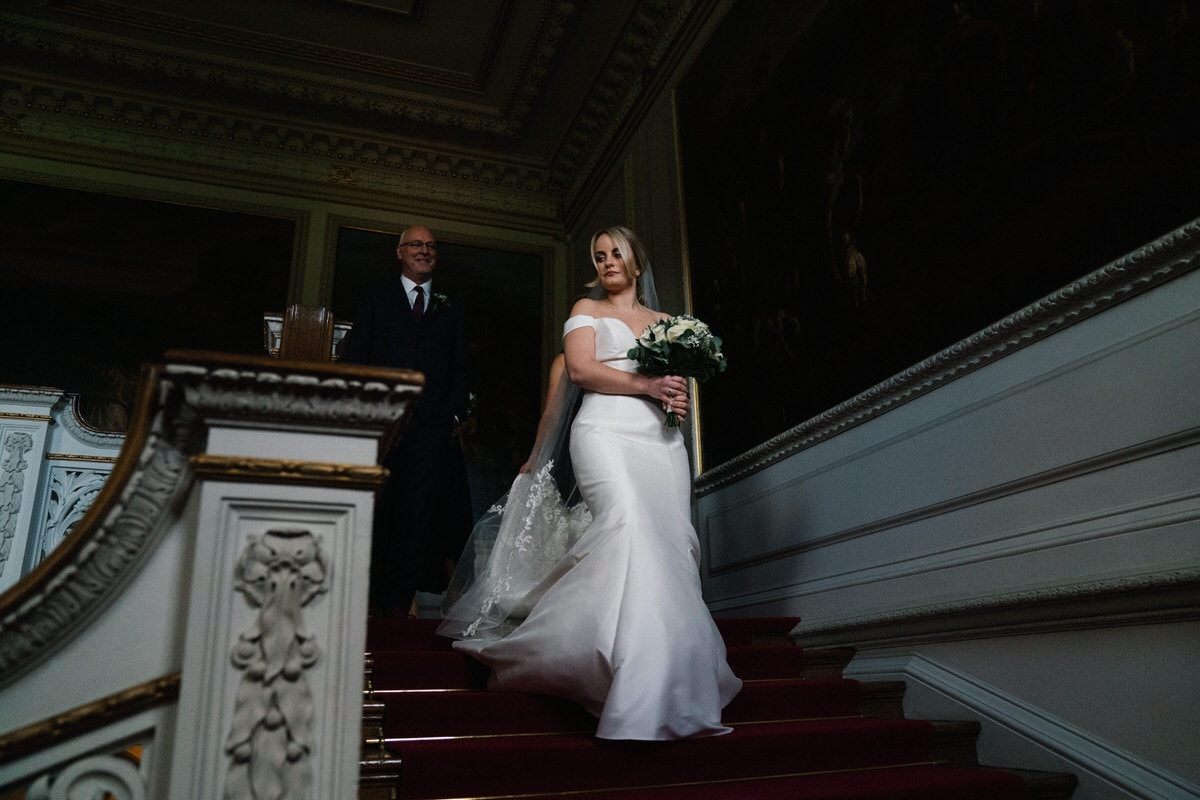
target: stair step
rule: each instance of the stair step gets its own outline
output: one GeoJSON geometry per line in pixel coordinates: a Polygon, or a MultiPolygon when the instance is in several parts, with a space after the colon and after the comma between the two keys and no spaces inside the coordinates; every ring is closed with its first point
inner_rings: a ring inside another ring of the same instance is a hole
{"type": "Polygon", "coordinates": [[[804,665],[801,673],[803,677],[816,678],[842,678],[845,669],[855,654],[855,650],[851,648],[829,648],[811,649],[803,648],[805,653],[804,665]]]}
{"type": "Polygon", "coordinates": [[[453,692],[406,692],[382,695],[387,708],[384,730],[390,746],[395,747],[396,740],[416,739],[436,737],[466,737],[566,733],[595,733],[596,719],[578,704],[557,698],[519,693],[483,691],[453,692]]]}
{"type": "Polygon", "coordinates": [[[396,651],[389,650],[372,653],[372,683],[375,691],[403,689],[462,689],[481,690],[486,688],[489,671],[484,665],[464,654],[450,650],[422,652],[418,654],[408,651],[396,651]]]}
{"type": "MultiPolygon", "coordinates": [[[[763,778],[716,782],[691,782],[682,780],[670,785],[650,785],[595,792],[570,792],[569,800],[872,800],[1006,800],[1020,793],[1021,778],[1010,773],[973,769],[961,769],[925,764],[919,764],[815,774],[774,776],[763,778]]],[[[520,800],[565,800],[561,793],[519,795],[520,800]]],[[[499,796],[483,796],[472,800],[500,800],[499,796]]]]}
{"type": "Polygon", "coordinates": [[[727,661],[734,674],[744,681],[790,677],[803,674],[806,657],[805,651],[801,648],[788,644],[766,646],[744,645],[735,645],[727,647],[727,661]]]}
{"type": "Polygon", "coordinates": [[[1072,774],[1041,771],[1005,768],[1005,771],[1010,772],[1020,777],[1025,781],[1026,789],[1026,800],[1068,800],[1073,794],[1078,785],[1078,778],[1072,774]]]}
{"type": "MultiPolygon", "coordinates": [[[[375,691],[401,689],[486,689],[488,669],[466,654],[450,650],[413,651],[388,649],[373,652],[370,659],[369,686],[375,691]]],[[[754,646],[739,645],[728,647],[728,662],[733,672],[745,681],[772,680],[800,675],[813,678],[840,678],[840,667],[836,674],[828,663],[810,664],[804,649],[790,645],[754,646]]]]}
{"type": "MultiPolygon", "coordinates": [[[[380,649],[429,651],[450,650],[453,640],[436,634],[436,629],[441,621],[437,619],[425,619],[413,620],[369,617],[367,631],[367,652],[373,652],[380,649]]],[[[765,618],[718,618],[714,620],[727,646],[743,646],[769,644],[791,645],[788,635],[800,620],[794,617],[769,617],[765,618]]]]}
{"type": "Polygon", "coordinates": [[[861,684],[861,692],[859,712],[864,716],[888,719],[896,719],[903,718],[903,699],[907,686],[904,681],[874,681],[861,684]]]}
{"type": "Polygon", "coordinates": [[[977,742],[981,726],[977,720],[968,720],[964,721],[932,721],[936,735],[931,757],[935,762],[966,768],[977,767],[977,742]]]}
{"type": "Polygon", "coordinates": [[[746,683],[722,716],[734,731],[724,736],[661,742],[613,742],[594,738],[596,720],[574,703],[556,698],[486,690],[488,670],[435,633],[438,620],[371,620],[368,631],[360,800],[430,800],[503,798],[594,800],[855,800],[1067,800],[1076,788],[1074,775],[978,767],[975,747],[981,725],[973,721],[920,721],[903,719],[903,681],[858,682],[841,677],[854,652],[852,648],[803,649],[789,642],[796,619],[773,618],[764,620],[717,620],[733,671],[746,683]]]}
{"type": "Polygon", "coordinates": [[[714,620],[727,646],[774,644],[791,645],[789,634],[801,620],[794,617],[768,617],[766,618],[715,618],[714,620]]]}
{"type": "Polygon", "coordinates": [[[399,791],[401,780],[401,760],[387,755],[387,757],[366,758],[360,761],[358,800],[396,800],[399,796],[399,791]]]}
{"type": "Polygon", "coordinates": [[[772,775],[921,763],[927,763],[934,736],[934,726],[920,721],[882,720],[848,719],[757,724],[740,727],[725,736],[662,742],[614,742],[595,739],[589,734],[541,736],[502,736],[484,740],[447,740],[404,742],[400,748],[404,764],[401,795],[407,799],[475,796],[486,795],[497,786],[504,786],[508,794],[611,789],[630,786],[672,784],[685,775],[691,781],[733,780],[772,775]]]}
{"type": "MultiPolygon", "coordinates": [[[[416,691],[378,692],[372,695],[384,705],[384,735],[390,740],[440,736],[473,736],[513,733],[593,732],[597,720],[575,703],[555,698],[513,692],[473,691],[416,691]]],[[[856,716],[859,712],[860,683],[850,680],[816,680],[791,679],[748,683],[722,714],[726,725],[749,722],[856,716]]]]}
{"type": "MultiPolygon", "coordinates": [[[[1025,800],[1070,800],[1078,782],[1071,774],[1000,768],[963,769],[937,765],[921,764],[806,775],[785,775],[715,782],[688,781],[686,775],[673,783],[609,789],[595,792],[569,792],[570,800],[866,800],[876,797],[891,800],[1004,800],[1013,796],[1014,781],[996,775],[1001,773],[1016,777],[1023,783],[1025,800]]],[[[399,797],[400,763],[398,759],[384,760],[373,759],[360,762],[361,776],[358,800],[394,800],[399,797]]],[[[565,800],[562,792],[545,794],[523,794],[518,800],[565,800]]],[[[518,796],[507,795],[478,796],[473,800],[499,800],[518,796]]]]}

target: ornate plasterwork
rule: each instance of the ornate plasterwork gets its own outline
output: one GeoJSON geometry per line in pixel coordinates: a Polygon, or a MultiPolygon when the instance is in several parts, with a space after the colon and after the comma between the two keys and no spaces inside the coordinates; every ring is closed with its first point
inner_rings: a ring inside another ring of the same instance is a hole
{"type": "Polygon", "coordinates": [[[40,527],[35,533],[33,539],[35,552],[27,563],[33,567],[61,544],[95,501],[110,474],[110,469],[93,469],[52,466],[50,472],[47,487],[46,505],[40,527]]]}
{"type": "Polygon", "coordinates": [[[124,442],[125,434],[99,430],[86,423],[82,418],[79,412],[79,395],[68,393],[65,397],[67,406],[63,413],[59,415],[57,421],[70,436],[79,442],[93,446],[109,449],[119,449],[124,442]]]}
{"type": "Polygon", "coordinates": [[[8,563],[20,512],[28,462],[25,455],[33,448],[33,437],[29,432],[11,430],[0,445],[0,575],[3,574],[8,563]]]}
{"type": "MultiPolygon", "coordinates": [[[[546,2],[535,31],[522,50],[521,64],[506,106],[494,107],[482,102],[438,102],[431,91],[400,91],[390,87],[403,83],[470,93],[483,92],[485,75],[469,75],[396,58],[375,56],[281,36],[273,36],[183,17],[94,0],[56,0],[55,10],[98,19],[132,30],[144,30],[247,52],[247,59],[222,58],[211,54],[184,53],[176,49],[102,35],[96,31],[42,23],[36,26],[0,16],[0,34],[7,45],[74,60],[80,74],[86,74],[90,65],[120,68],[148,79],[164,78],[210,87],[227,88],[263,97],[267,101],[292,100],[328,108],[327,114],[344,110],[388,117],[393,124],[411,121],[456,127],[511,139],[522,129],[534,98],[539,94],[576,3],[571,0],[546,2]],[[279,57],[287,63],[311,65],[332,75],[340,72],[371,77],[371,83],[350,79],[318,78],[313,70],[305,73],[269,65],[270,57],[279,57]]],[[[493,36],[503,35],[503,29],[494,31],[493,36]]]]}
{"type": "Polygon", "coordinates": [[[188,482],[187,461],[176,439],[174,421],[162,410],[155,417],[132,474],[124,482],[102,521],[88,532],[86,546],[66,547],[52,572],[0,608],[0,686],[43,659],[93,612],[105,604],[157,541],[165,519],[188,482]]]}
{"type": "Polygon", "coordinates": [[[789,636],[804,646],[887,646],[912,643],[1037,633],[1132,624],[1152,624],[1200,618],[1200,567],[1040,588],[903,609],[798,624],[789,636]]]}
{"type": "Polygon", "coordinates": [[[675,46],[688,22],[708,14],[711,3],[703,0],[662,0],[641,4],[632,16],[615,49],[576,117],[553,164],[552,182],[563,187],[567,203],[580,194],[586,182],[595,174],[602,159],[616,154],[614,144],[622,133],[628,133],[633,127],[634,110],[644,99],[655,80],[663,77],[661,69],[666,56],[675,46]]]}
{"type": "Polygon", "coordinates": [[[457,154],[341,128],[334,132],[309,125],[261,121],[232,110],[217,114],[187,109],[178,100],[148,101],[117,96],[115,92],[48,87],[35,82],[6,77],[0,84],[7,112],[26,111],[20,133],[32,137],[47,126],[30,115],[36,112],[107,126],[95,138],[98,143],[122,144],[118,131],[163,137],[210,145],[255,149],[259,157],[276,152],[291,158],[310,156],[352,166],[401,167],[428,174],[452,178],[478,178],[482,184],[529,191],[544,190],[546,182],[545,171],[530,165],[506,164],[465,154],[457,154]]]}
{"type": "Polygon", "coordinates": [[[717,467],[701,474],[695,482],[697,493],[703,495],[748,476],[795,453],[882,414],[891,409],[1078,322],[1192,270],[1200,266],[1200,220],[1196,220],[1119,259],[831,409],[717,467]]]}
{"type": "Polygon", "coordinates": [[[285,191],[361,202],[361,196],[393,195],[420,198],[424,206],[438,205],[518,215],[536,220],[557,220],[562,193],[550,183],[549,170],[529,163],[511,163],[400,142],[344,130],[334,134],[324,130],[263,122],[232,113],[224,115],[202,113],[181,109],[175,102],[151,103],[0,80],[0,100],[6,108],[27,110],[20,135],[12,135],[5,148],[56,157],[58,148],[68,148],[70,161],[114,166],[114,153],[128,160],[127,168],[148,171],[154,163],[162,174],[210,179],[216,169],[227,183],[258,189],[273,180],[285,191]]]}
{"type": "Polygon", "coordinates": [[[41,777],[30,786],[25,796],[27,800],[83,800],[87,798],[115,798],[119,800],[147,800],[147,787],[138,767],[128,759],[115,755],[100,755],[87,757],[73,762],[56,774],[41,777]]]}
{"type": "Polygon", "coordinates": [[[43,406],[49,408],[61,398],[63,392],[57,389],[10,386],[0,385],[0,403],[18,403],[43,406]]]}
{"type": "Polygon", "coordinates": [[[310,796],[312,753],[311,723],[314,712],[313,697],[305,673],[319,659],[319,646],[303,623],[303,608],[330,586],[329,564],[317,538],[306,529],[275,529],[251,538],[235,568],[235,587],[259,613],[251,627],[240,634],[231,652],[231,664],[242,672],[232,726],[224,746],[230,758],[224,796],[229,800],[281,797],[302,800],[310,796]]]}
{"type": "Polygon", "coordinates": [[[128,453],[115,469],[94,526],[71,537],[52,559],[3,596],[5,601],[0,607],[0,686],[36,665],[108,603],[154,547],[192,482],[188,455],[198,452],[204,429],[210,420],[297,424],[325,430],[366,429],[385,439],[399,430],[399,423],[419,389],[415,374],[410,382],[384,381],[383,375],[409,375],[398,371],[330,366],[296,373],[262,369],[265,359],[222,357],[215,366],[198,358],[161,368],[150,378],[156,382],[155,405],[133,435],[137,453],[128,453]],[[378,373],[380,379],[358,377],[378,373]]]}
{"type": "Polygon", "coordinates": [[[381,431],[391,428],[420,390],[418,384],[394,384],[318,374],[289,373],[278,369],[242,369],[235,367],[213,367],[201,364],[167,364],[164,374],[183,394],[187,406],[205,419],[247,423],[264,422],[311,426],[332,429],[354,428],[381,431]]]}
{"type": "MultiPolygon", "coordinates": [[[[87,63],[116,67],[149,85],[160,80],[218,87],[264,103],[229,103],[217,113],[211,100],[189,105],[180,91],[156,97],[124,90],[100,90],[92,83],[15,71],[0,82],[0,133],[14,137],[12,144],[42,155],[45,146],[72,149],[62,156],[109,166],[114,151],[136,161],[163,160],[166,173],[175,174],[189,164],[226,171],[235,183],[242,172],[256,189],[252,176],[267,174],[302,194],[295,181],[333,197],[390,194],[472,211],[486,211],[561,224],[562,213],[622,146],[648,96],[660,86],[689,30],[713,12],[714,0],[639,0],[597,76],[587,75],[581,84],[589,87],[563,137],[544,152],[511,157],[502,154],[524,130],[578,4],[572,0],[550,0],[542,6],[534,37],[522,51],[519,75],[500,109],[389,91],[387,79],[368,86],[350,81],[331,82],[246,63],[187,56],[0,12],[0,40],[8,47],[80,63],[73,76],[87,75],[87,63]],[[404,122],[467,130],[470,150],[435,144],[438,136],[406,137],[404,122]],[[290,103],[288,114],[267,114],[262,108],[279,102],[290,103]],[[488,135],[504,142],[494,155],[485,155],[488,135]]],[[[118,7],[113,4],[71,0],[71,9],[118,7]]],[[[386,77],[387,65],[373,65],[386,77]]]]}

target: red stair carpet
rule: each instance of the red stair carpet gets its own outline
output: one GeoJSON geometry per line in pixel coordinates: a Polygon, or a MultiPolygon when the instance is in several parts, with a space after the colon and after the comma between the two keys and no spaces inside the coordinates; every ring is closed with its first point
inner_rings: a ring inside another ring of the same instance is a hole
{"type": "Polygon", "coordinates": [[[735,730],[725,736],[670,742],[613,742],[594,739],[595,719],[574,704],[554,698],[486,690],[487,669],[450,648],[450,641],[435,634],[436,620],[403,621],[371,618],[368,629],[370,699],[382,704],[384,748],[390,754],[396,785],[389,791],[402,800],[505,798],[591,800],[785,800],[871,798],[894,800],[1014,800],[1027,797],[1026,781],[1012,773],[937,763],[937,728],[931,722],[861,715],[864,685],[838,677],[813,677],[812,660],[785,639],[795,619],[718,620],[733,670],[746,682],[742,692],[725,711],[723,720],[735,730]]]}

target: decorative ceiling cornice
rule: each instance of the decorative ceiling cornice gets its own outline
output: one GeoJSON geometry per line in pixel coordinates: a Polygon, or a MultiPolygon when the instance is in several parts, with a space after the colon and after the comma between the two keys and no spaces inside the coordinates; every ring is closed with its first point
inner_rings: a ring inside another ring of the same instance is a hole
{"type": "MultiPolygon", "coordinates": [[[[481,79],[486,70],[486,62],[473,74],[431,67],[396,58],[381,57],[286,37],[273,35],[142,8],[132,8],[106,0],[50,0],[49,6],[60,12],[78,15],[117,25],[127,29],[148,31],[158,34],[167,34],[222,47],[284,57],[291,60],[356,71],[363,71],[387,78],[428,84],[447,88],[479,91],[482,87],[481,79]]],[[[177,53],[162,48],[150,49],[138,45],[136,55],[123,65],[145,70],[149,57],[161,62],[180,61],[177,53]]],[[[110,61],[108,54],[119,42],[86,36],[96,53],[72,53],[84,58],[103,54],[99,61],[110,61]]],[[[206,59],[200,62],[215,74],[228,68],[238,69],[236,61],[224,62],[206,59]]],[[[496,26],[488,50],[495,52],[494,40],[502,31],[502,26],[496,26]]],[[[76,41],[83,41],[85,37],[69,37],[76,41]]]]}
{"type": "MultiPolygon", "coordinates": [[[[250,56],[209,55],[133,38],[137,30],[167,25],[165,14],[128,24],[113,10],[131,7],[103,0],[55,0],[53,10],[106,15],[104,29],[126,23],[127,39],[13,12],[0,12],[0,58],[8,65],[0,81],[0,140],[9,152],[59,160],[352,203],[421,204],[454,217],[526,219],[537,228],[563,225],[565,209],[578,205],[617,158],[694,33],[719,5],[718,0],[636,0],[600,66],[579,75],[579,89],[561,110],[571,121],[538,104],[555,69],[564,67],[566,38],[582,22],[576,0],[548,0],[539,6],[534,35],[522,45],[516,80],[505,93],[492,93],[496,106],[461,101],[461,88],[444,84],[442,94],[389,89],[388,68],[399,78],[400,63],[369,66],[385,71],[384,79],[368,85],[369,68],[353,73],[362,78],[344,78],[254,63],[250,56]],[[563,132],[538,138],[557,125],[563,132]]],[[[307,52],[292,52],[296,58],[316,58],[307,52]]],[[[327,53],[320,57],[333,61],[343,56],[327,53]]],[[[282,38],[268,47],[289,47],[282,38]]]]}
{"type": "Polygon", "coordinates": [[[637,105],[645,103],[648,88],[664,78],[669,54],[680,51],[680,36],[698,16],[710,14],[713,4],[711,0],[648,0],[639,5],[622,34],[595,85],[589,93],[552,163],[551,183],[562,188],[567,204],[576,198],[606,156],[611,158],[623,143],[623,138],[635,126],[637,105]]]}
{"type": "MultiPolygon", "coordinates": [[[[402,81],[440,89],[481,93],[486,66],[473,76],[407,62],[300,42],[282,37],[265,37],[219,25],[199,23],[174,16],[135,11],[97,0],[65,0],[54,4],[54,9],[89,16],[132,29],[187,36],[191,39],[374,76],[372,83],[350,80],[319,80],[312,74],[212,55],[199,55],[131,39],[108,36],[58,24],[31,21],[0,13],[0,44],[77,63],[74,73],[80,87],[87,87],[87,77],[94,69],[117,69],[151,83],[164,81],[198,88],[209,95],[221,89],[260,98],[273,105],[295,103],[375,117],[381,126],[405,121],[446,126],[507,138],[515,137],[524,127],[525,119],[549,72],[568,19],[576,7],[573,0],[547,2],[534,34],[523,49],[519,71],[503,107],[490,106],[484,102],[438,102],[431,91],[422,94],[386,89],[389,83],[402,81]]],[[[500,31],[495,30],[488,48],[494,52],[500,31]]]]}
{"type": "Polygon", "coordinates": [[[478,211],[499,211],[537,220],[558,220],[562,193],[550,184],[547,171],[528,165],[418,147],[364,137],[294,127],[153,103],[0,79],[0,134],[0,141],[9,152],[25,152],[104,166],[120,166],[113,152],[129,155],[127,167],[150,173],[149,163],[161,162],[160,174],[209,180],[256,189],[276,188],[300,196],[353,200],[356,193],[419,198],[424,202],[478,211]]]}

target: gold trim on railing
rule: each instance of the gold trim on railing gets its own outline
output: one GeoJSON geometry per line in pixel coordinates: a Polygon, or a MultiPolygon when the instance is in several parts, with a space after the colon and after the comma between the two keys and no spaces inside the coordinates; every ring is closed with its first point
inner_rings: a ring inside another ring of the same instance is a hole
{"type": "Polygon", "coordinates": [[[379,488],[385,483],[388,473],[386,468],[376,465],[361,465],[237,456],[199,454],[191,457],[190,461],[197,477],[202,479],[321,485],[342,488],[379,488]]]}
{"type": "Polygon", "coordinates": [[[46,453],[44,457],[47,460],[54,460],[103,463],[117,463],[118,457],[114,456],[87,455],[75,454],[52,453],[46,453]]]}
{"type": "Polygon", "coordinates": [[[14,419],[27,421],[46,422],[54,422],[51,416],[39,414],[31,414],[11,412],[0,412],[0,419],[14,419]]]}
{"type": "Polygon", "coordinates": [[[178,698],[181,672],[177,672],[134,686],[0,736],[0,763],[4,763],[64,740],[78,736],[151,708],[171,702],[178,698]]]}

